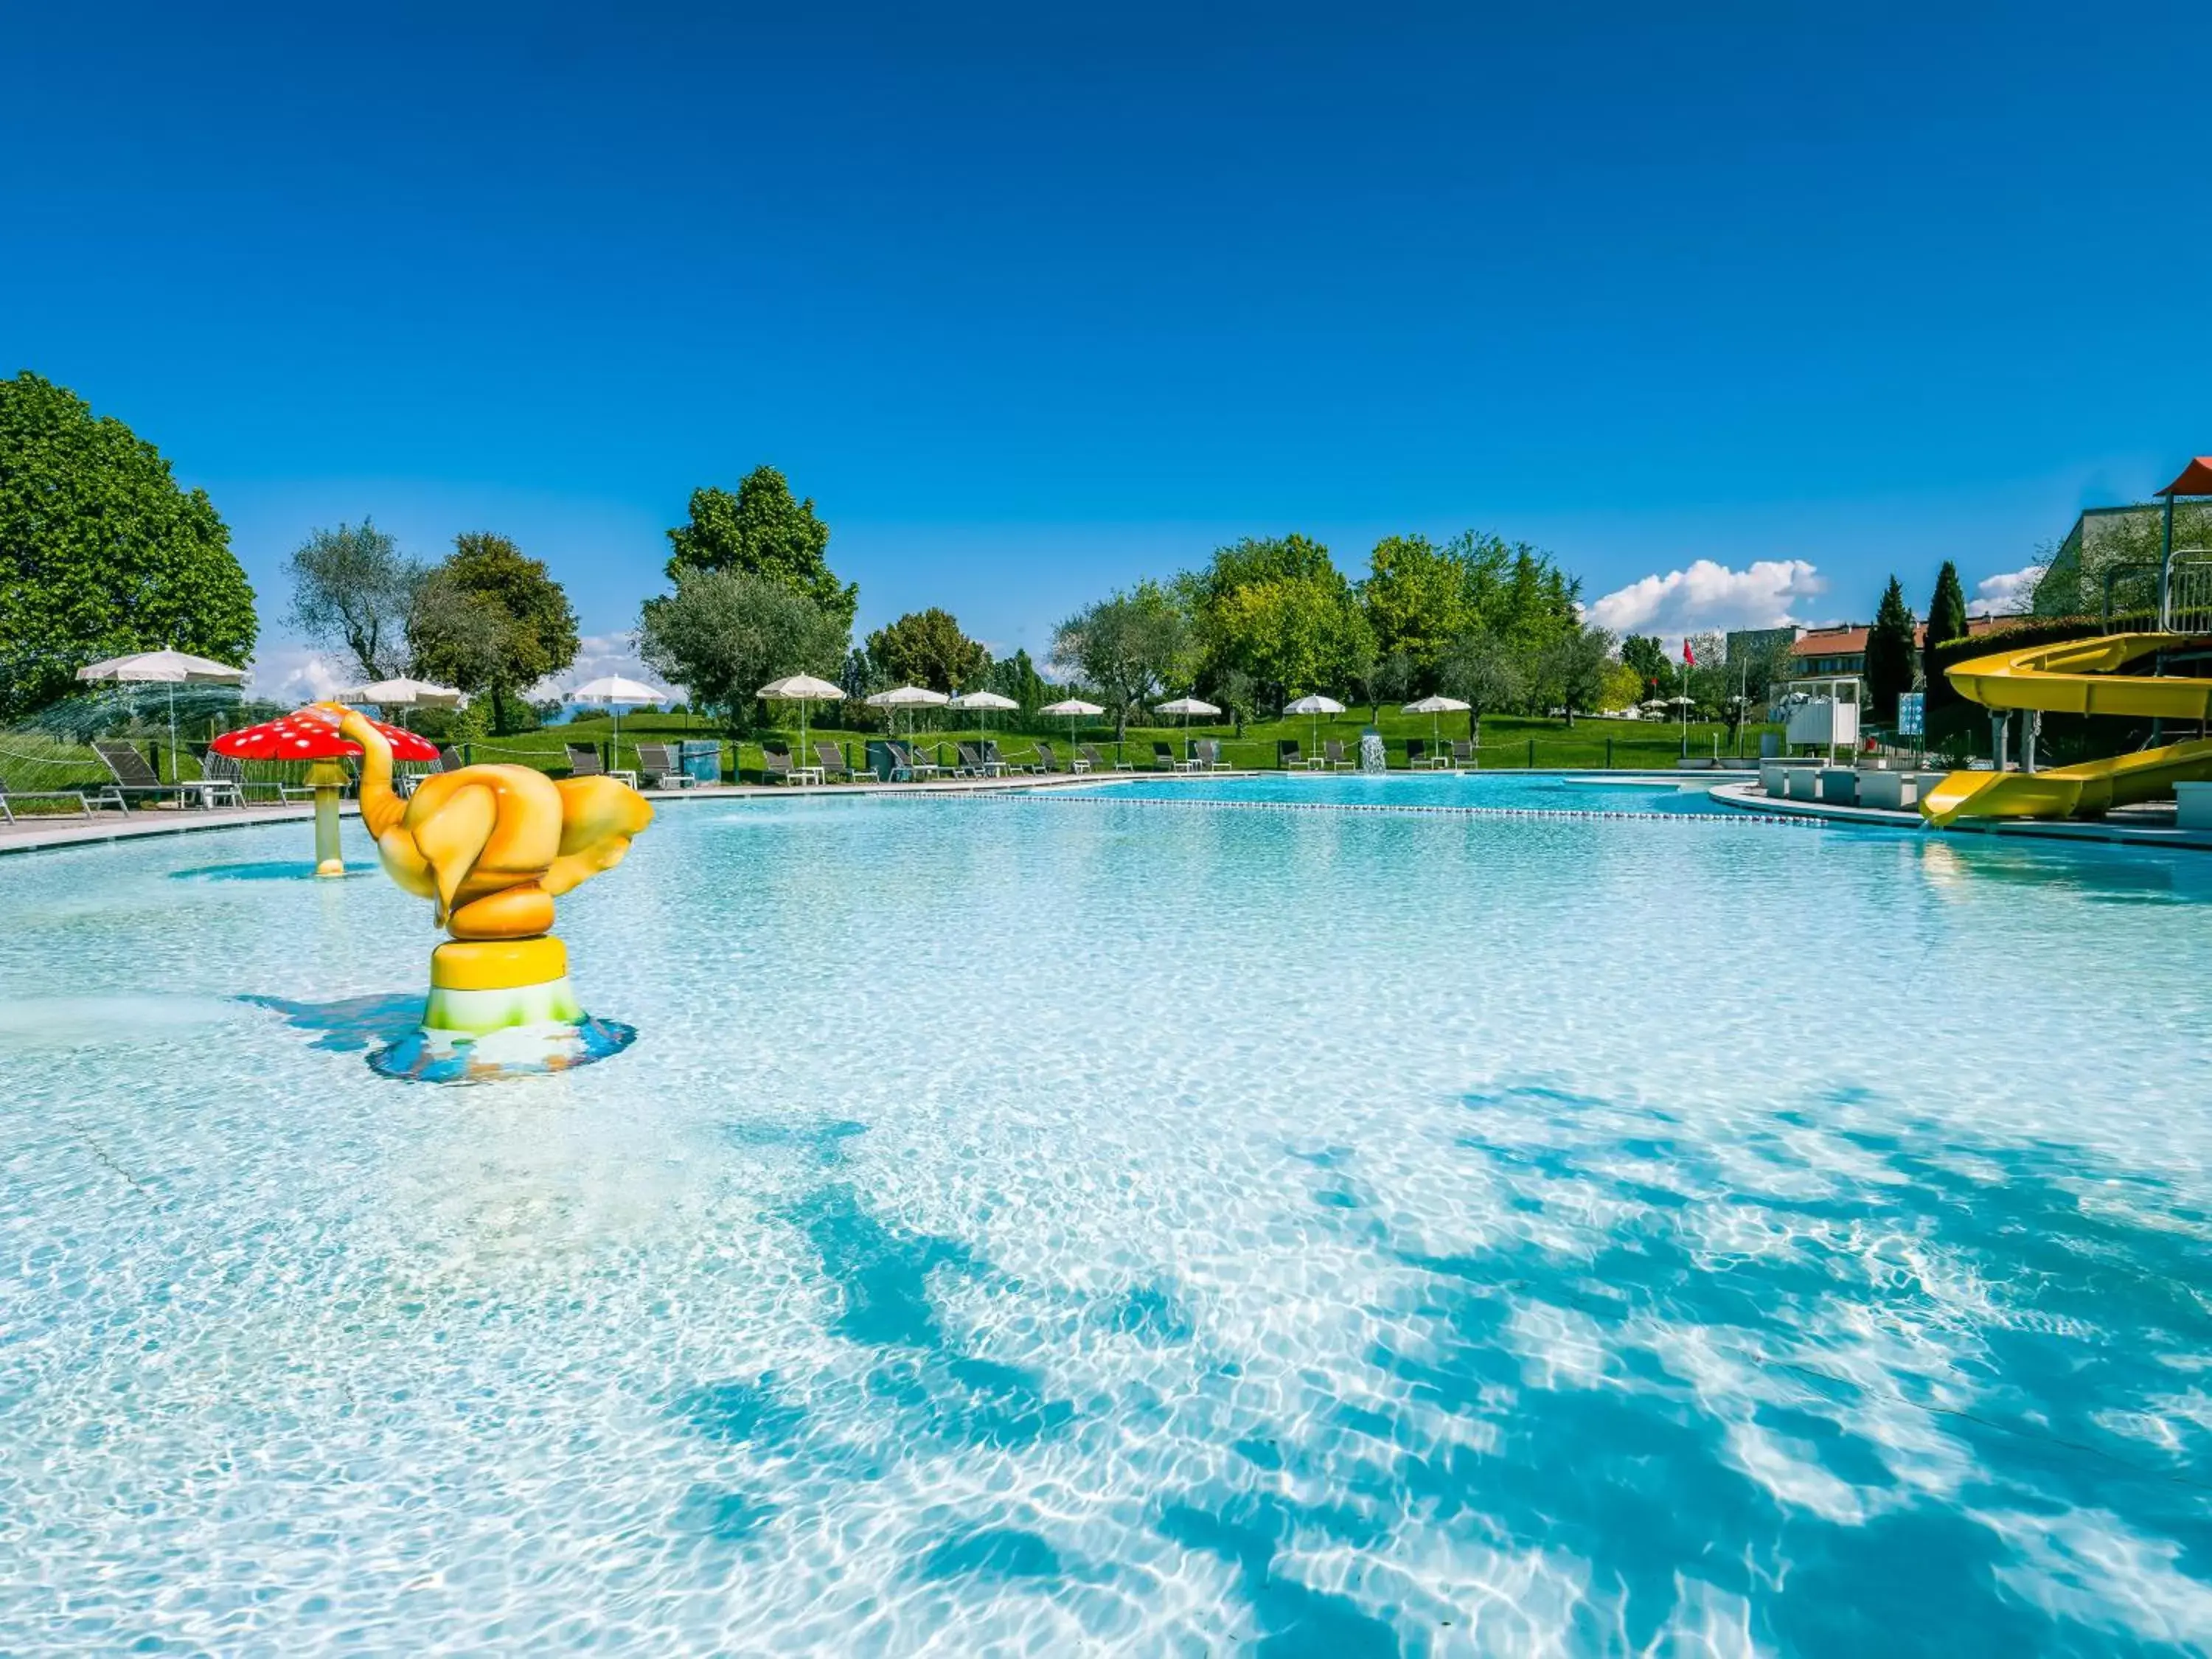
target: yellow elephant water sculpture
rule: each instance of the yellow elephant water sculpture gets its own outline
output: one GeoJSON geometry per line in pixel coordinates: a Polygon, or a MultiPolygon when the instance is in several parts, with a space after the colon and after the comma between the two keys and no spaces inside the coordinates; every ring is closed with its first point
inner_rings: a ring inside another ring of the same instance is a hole
{"type": "Polygon", "coordinates": [[[434,951],[423,1032],[476,1037],[511,1028],[581,1022],[585,1018],[568,984],[565,946],[551,934],[555,897],[617,864],[653,817],[652,806],[632,788],[605,776],[555,781],[528,767],[482,763],[428,775],[404,799],[393,790],[392,752],[383,735],[357,712],[333,706],[343,733],[362,748],[361,810],[386,872],[401,888],[434,901],[435,920],[453,938],[434,951]]]}

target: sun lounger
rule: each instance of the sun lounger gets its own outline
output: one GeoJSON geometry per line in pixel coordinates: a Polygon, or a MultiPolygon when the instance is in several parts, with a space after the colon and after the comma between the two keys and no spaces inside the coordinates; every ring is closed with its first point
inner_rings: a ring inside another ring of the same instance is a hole
{"type": "Polygon", "coordinates": [[[9,791],[3,778],[0,778],[0,817],[11,824],[17,822],[9,801],[41,800],[74,800],[83,817],[92,817],[92,805],[83,792],[74,790],[9,791]]]}
{"type": "Polygon", "coordinates": [[[1450,745],[1451,754],[1450,764],[1453,769],[1467,769],[1474,770],[1479,764],[1474,744],[1471,740],[1454,740],[1450,745]]]}
{"type": "Polygon", "coordinates": [[[605,770],[597,744],[568,744],[565,746],[569,766],[569,776],[576,778],[604,775],[605,770]]]}
{"type": "Polygon", "coordinates": [[[1003,763],[991,759],[981,747],[971,744],[956,743],[956,751],[958,760],[956,773],[975,776],[995,775],[1006,769],[1003,763]]]}
{"type": "Polygon", "coordinates": [[[301,787],[287,785],[280,781],[267,783],[250,782],[245,776],[241,760],[210,751],[203,757],[201,787],[211,805],[226,795],[235,805],[242,807],[246,805],[246,793],[254,787],[274,791],[280,800],[289,799],[289,790],[301,787]]]}
{"type": "Polygon", "coordinates": [[[1227,763],[1221,758],[1219,740],[1208,738],[1194,740],[1193,769],[1212,770],[1225,769],[1227,763]]]}
{"type": "Polygon", "coordinates": [[[1093,771],[1111,770],[1135,770],[1133,763],[1125,759],[1117,759],[1109,763],[1096,745],[1086,744],[1079,745],[1079,752],[1084,763],[1081,769],[1093,771]]]}
{"type": "Polygon", "coordinates": [[[134,745],[119,742],[94,742],[91,746],[96,755],[108,769],[112,781],[99,790],[98,798],[104,803],[111,801],[127,815],[130,795],[174,796],[181,806],[185,792],[177,785],[161,781],[134,745]]]}
{"type": "Polygon", "coordinates": [[[1278,739],[1278,765],[1283,769],[1311,769],[1314,763],[1303,755],[1298,741],[1291,739],[1278,739]]]}
{"type": "Polygon", "coordinates": [[[1037,771],[1039,768],[1034,760],[1018,762],[1008,759],[1001,751],[996,741],[987,739],[983,744],[983,754],[987,763],[995,764],[1006,773],[1037,771]]]}
{"type": "MultiPolygon", "coordinates": [[[[1064,770],[1049,743],[1040,740],[1036,743],[1036,770],[1042,774],[1057,774],[1064,770]]],[[[1083,769],[1079,762],[1077,769],[1083,769]]]]}
{"type": "Polygon", "coordinates": [[[672,751],[664,744],[641,743],[635,745],[639,769],[645,782],[657,788],[683,788],[695,786],[699,781],[683,770],[677,763],[672,751]]]}
{"type": "Polygon", "coordinates": [[[817,741],[814,746],[817,766],[825,781],[833,775],[846,782],[858,781],[858,775],[849,763],[841,745],[830,741],[817,741]]]}
{"type": "Polygon", "coordinates": [[[1356,763],[1346,756],[1343,742],[1336,739],[1323,740],[1323,763],[1329,769],[1352,769],[1356,763]]]}
{"type": "Polygon", "coordinates": [[[1412,738],[1407,742],[1407,763],[1408,769],[1434,769],[1449,766],[1449,753],[1440,747],[1431,750],[1425,739],[1412,738]]]}
{"type": "Polygon", "coordinates": [[[1156,769],[1185,771],[1193,769],[1193,763],[1176,759],[1171,744],[1155,740],[1152,745],[1156,769]]]}
{"type": "Polygon", "coordinates": [[[889,743],[898,769],[903,769],[908,775],[909,781],[920,781],[936,776],[944,769],[933,760],[924,758],[915,745],[910,742],[902,743],[893,740],[889,743]]]}
{"type": "Polygon", "coordinates": [[[787,746],[763,744],[763,775],[767,781],[798,784],[822,781],[822,775],[818,768],[794,764],[787,746]]]}

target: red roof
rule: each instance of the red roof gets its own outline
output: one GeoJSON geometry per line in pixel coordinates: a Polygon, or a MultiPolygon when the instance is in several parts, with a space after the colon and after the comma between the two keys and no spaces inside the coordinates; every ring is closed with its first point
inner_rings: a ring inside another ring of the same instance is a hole
{"type": "MultiPolygon", "coordinates": [[[[1862,655],[1866,650],[1870,625],[1848,624],[1837,627],[1808,630],[1792,645],[1792,655],[1798,658],[1862,655]]],[[[1967,618],[1968,636],[1984,634],[2009,618],[1977,616],[1967,618]]],[[[1926,623],[1916,621],[1914,633],[1915,646],[1926,644],[1926,623]]]]}
{"type": "Polygon", "coordinates": [[[2200,456],[2193,459],[2175,480],[2158,494],[2161,495],[2198,496],[2212,496],[2212,456],[2200,456]]]}

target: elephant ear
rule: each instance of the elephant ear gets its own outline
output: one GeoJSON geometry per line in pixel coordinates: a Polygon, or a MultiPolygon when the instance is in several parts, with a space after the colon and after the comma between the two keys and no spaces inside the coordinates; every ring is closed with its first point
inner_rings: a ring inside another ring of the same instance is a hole
{"type": "Polygon", "coordinates": [[[433,872],[441,917],[452,908],[455,896],[482,852],[495,824],[498,805],[490,788],[477,784],[454,791],[435,811],[413,828],[415,843],[433,872]]]}

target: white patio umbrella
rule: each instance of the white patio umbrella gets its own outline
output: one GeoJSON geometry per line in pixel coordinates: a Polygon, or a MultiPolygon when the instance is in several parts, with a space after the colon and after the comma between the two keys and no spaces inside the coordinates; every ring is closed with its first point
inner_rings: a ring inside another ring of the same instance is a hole
{"type": "Polygon", "coordinates": [[[804,673],[781,678],[759,689],[756,695],[765,701],[797,702],[801,713],[800,764],[808,764],[807,720],[811,702],[842,701],[845,695],[841,686],[804,673]]]}
{"type": "Polygon", "coordinates": [[[371,703],[388,711],[416,708],[456,708],[465,706],[468,699],[460,690],[401,676],[342,691],[337,695],[341,701],[371,703]]]}
{"type": "Polygon", "coordinates": [[[866,705],[891,711],[904,709],[908,711],[908,737],[911,743],[913,730],[911,710],[922,707],[941,707],[950,702],[947,695],[924,687],[906,685],[872,695],[864,700],[866,705]]]}
{"type": "Polygon", "coordinates": [[[1103,714],[1107,711],[1102,707],[1078,698],[1068,698],[1042,708],[1038,713],[1050,717],[1065,717],[1068,719],[1071,750],[1074,749],[1076,720],[1079,718],[1093,718],[1103,714]]]}
{"type": "Polygon", "coordinates": [[[1285,705],[1283,712],[1286,714],[1307,714],[1313,716],[1313,739],[1316,749],[1319,748],[1318,728],[1319,718],[1323,714],[1335,715],[1346,712],[1346,706],[1334,699],[1319,694],[1310,694],[1285,705]]]}
{"type": "Polygon", "coordinates": [[[978,718],[979,744],[981,741],[985,726],[983,717],[990,712],[1018,709],[1020,704],[1015,700],[986,690],[952,696],[945,705],[951,709],[976,712],[978,718]]]}
{"type": "Polygon", "coordinates": [[[656,704],[673,700],[670,692],[616,674],[594,679],[565,692],[563,700],[574,703],[602,703],[609,706],[613,714],[613,750],[616,769],[620,770],[619,721],[622,705],[656,704]]]}
{"type": "Polygon", "coordinates": [[[78,669],[76,678],[82,681],[126,684],[165,684],[171,688],[168,694],[169,745],[173,782],[178,776],[173,687],[178,684],[242,684],[246,672],[211,659],[170,649],[110,658],[78,669]]]}
{"type": "Polygon", "coordinates": [[[1468,702],[1443,695],[1431,695],[1401,706],[1403,712],[1418,714],[1425,711],[1432,715],[1432,742],[1440,742],[1439,717],[1443,712],[1467,712],[1471,706],[1468,702]]]}

